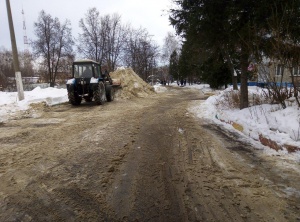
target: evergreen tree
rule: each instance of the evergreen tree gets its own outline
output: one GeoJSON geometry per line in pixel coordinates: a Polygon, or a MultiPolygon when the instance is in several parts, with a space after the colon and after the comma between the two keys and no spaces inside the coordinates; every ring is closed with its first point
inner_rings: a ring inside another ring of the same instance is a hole
{"type": "Polygon", "coordinates": [[[172,79],[177,79],[178,81],[179,76],[178,63],[179,57],[176,50],[174,50],[171,55],[170,57],[169,64],[169,76],[171,76],[174,78],[172,79]]]}
{"type": "Polygon", "coordinates": [[[192,41],[184,41],[183,44],[181,54],[179,60],[179,74],[181,78],[188,79],[191,83],[195,77],[200,78],[200,72],[199,59],[200,53],[199,55],[198,47],[195,47],[196,42],[192,41]]]}
{"type": "MultiPolygon", "coordinates": [[[[226,1],[222,0],[184,0],[175,2],[179,7],[176,9],[171,9],[170,21],[175,27],[178,34],[184,37],[191,36],[186,41],[199,41],[202,48],[209,54],[214,51],[220,50],[227,62],[233,74],[233,68],[232,57],[239,55],[239,64],[241,72],[241,84],[240,109],[248,107],[247,69],[251,58],[255,55],[257,59],[261,58],[262,53],[266,51],[269,39],[267,36],[272,35],[273,29],[270,25],[269,21],[274,15],[274,11],[278,15],[293,15],[292,17],[299,21],[300,9],[298,0],[287,0],[289,1],[277,0],[272,1],[264,0],[230,0],[226,1]]],[[[299,30],[298,26],[296,21],[291,27],[280,27],[286,29],[293,28],[291,29],[299,30]]],[[[293,33],[297,33],[295,30],[293,33]]]]}
{"type": "Polygon", "coordinates": [[[217,58],[212,57],[207,60],[203,63],[201,67],[202,75],[202,80],[209,84],[211,88],[216,89],[220,88],[221,87],[225,85],[226,89],[229,82],[230,84],[231,76],[230,70],[227,64],[224,60],[221,54],[222,53],[218,53],[217,58]]]}

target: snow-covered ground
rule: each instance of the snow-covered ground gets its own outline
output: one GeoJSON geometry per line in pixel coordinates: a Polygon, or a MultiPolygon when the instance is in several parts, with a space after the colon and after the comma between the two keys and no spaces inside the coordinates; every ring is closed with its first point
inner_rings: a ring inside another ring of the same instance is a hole
{"type": "MultiPolygon", "coordinates": [[[[232,89],[228,89],[220,91],[212,91],[208,85],[188,85],[184,87],[194,88],[200,92],[212,95],[205,101],[194,101],[189,111],[198,117],[207,119],[228,129],[238,131],[245,138],[252,142],[258,142],[260,135],[275,142],[280,145],[290,145],[296,147],[300,147],[300,112],[295,103],[289,106],[285,109],[281,109],[280,105],[272,105],[266,104],[253,106],[242,110],[228,107],[227,101],[228,97],[228,93],[232,93],[232,89]],[[233,128],[233,123],[238,126],[233,128]]],[[[49,88],[43,89],[38,87],[31,91],[25,91],[25,99],[21,101],[17,101],[17,93],[13,92],[0,92],[0,123],[12,118],[16,115],[29,109],[32,103],[44,102],[48,105],[53,105],[66,102],[68,101],[66,89],[49,88]]],[[[261,145],[264,152],[268,152],[273,155],[286,155],[300,162],[300,151],[290,154],[284,149],[277,152],[261,145]]],[[[251,99],[253,94],[262,98],[262,89],[255,87],[249,87],[249,92],[251,99]]],[[[158,93],[165,92],[167,88],[156,84],[155,89],[158,93]]]]}
{"type": "Polygon", "coordinates": [[[0,91],[0,123],[12,118],[15,116],[20,114],[20,112],[24,112],[30,108],[30,104],[44,102],[48,105],[55,105],[61,103],[67,102],[68,100],[67,93],[66,89],[49,88],[41,89],[39,86],[31,91],[25,91],[24,94],[25,99],[21,101],[18,101],[18,97],[17,92],[4,92],[0,91]]]}
{"type": "MultiPolygon", "coordinates": [[[[257,146],[259,144],[257,148],[261,148],[263,152],[269,155],[281,155],[286,157],[284,158],[293,159],[300,163],[300,151],[289,153],[283,146],[288,145],[300,148],[300,111],[295,102],[288,105],[286,109],[282,109],[280,105],[276,104],[268,104],[254,105],[248,108],[241,110],[237,108],[228,107],[228,99],[233,92],[232,87],[225,90],[212,91],[207,85],[193,85],[188,87],[195,88],[200,90],[204,93],[212,95],[207,100],[203,101],[194,101],[189,111],[193,113],[200,118],[204,118],[221,125],[230,131],[234,131],[240,133],[242,138],[257,146]],[[276,151],[260,144],[260,137],[273,141],[283,149],[276,151]]],[[[257,98],[260,102],[264,96],[263,89],[258,87],[248,87],[250,102],[257,98]]]]}

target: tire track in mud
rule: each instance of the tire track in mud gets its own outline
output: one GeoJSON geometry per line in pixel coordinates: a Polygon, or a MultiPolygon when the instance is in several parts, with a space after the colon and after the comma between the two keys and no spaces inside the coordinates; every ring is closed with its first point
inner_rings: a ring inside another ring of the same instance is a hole
{"type": "MultiPolygon", "coordinates": [[[[224,173],[226,179],[235,181],[241,189],[248,190],[248,194],[252,194],[251,201],[260,201],[260,199],[265,199],[265,207],[261,207],[253,208],[252,212],[257,211],[256,215],[272,218],[273,216],[271,212],[276,209],[280,212],[276,219],[278,221],[296,221],[300,220],[299,214],[300,204],[300,188],[299,184],[300,176],[299,169],[291,168],[289,172],[285,167],[281,168],[281,165],[285,163],[286,161],[278,159],[275,157],[267,157],[262,155],[261,151],[250,144],[242,141],[239,134],[230,132],[217,126],[204,123],[202,126],[214,135],[218,135],[218,140],[222,141],[224,149],[230,152],[231,156],[236,158],[231,160],[228,157],[226,166],[230,169],[224,173]],[[291,190],[294,194],[292,195],[286,190],[287,186],[291,190]]],[[[249,201],[249,196],[242,197],[240,199],[249,201]]],[[[251,207],[247,207],[248,211],[251,207]]]]}
{"type": "MultiPolygon", "coordinates": [[[[135,146],[132,151],[128,153],[120,174],[116,175],[113,187],[117,187],[117,190],[111,190],[113,196],[109,201],[116,209],[118,220],[131,221],[204,221],[208,220],[221,221],[245,220],[248,211],[246,206],[240,208],[239,198],[226,186],[222,187],[218,177],[222,177],[222,172],[216,163],[210,148],[217,145],[210,135],[194,123],[193,119],[187,115],[187,96],[171,100],[167,99],[161,101],[154,107],[149,109],[139,117],[141,124],[134,140],[135,146]]],[[[257,217],[251,216],[252,220],[247,221],[257,221],[257,217]]]]}
{"type": "Polygon", "coordinates": [[[245,217],[243,209],[235,206],[236,201],[231,191],[227,189],[223,189],[220,180],[222,176],[222,172],[215,159],[212,153],[214,147],[218,145],[209,134],[200,127],[195,124],[194,120],[190,117],[186,117],[180,124],[183,130],[182,142],[185,153],[183,162],[185,162],[184,170],[187,174],[186,179],[185,201],[186,207],[189,211],[189,221],[196,221],[243,221],[245,217]]]}
{"type": "Polygon", "coordinates": [[[171,152],[175,147],[173,143],[174,128],[172,125],[171,115],[166,114],[170,107],[162,105],[165,102],[161,102],[156,106],[149,109],[138,117],[140,123],[134,138],[135,144],[132,151],[128,155],[126,159],[126,163],[121,170],[121,177],[117,176],[114,187],[117,189],[112,191],[112,196],[109,201],[115,206],[120,221],[183,221],[184,215],[183,208],[180,201],[181,196],[176,193],[178,193],[173,184],[173,168],[170,164],[169,158],[173,156],[171,152]]]}
{"type": "MultiPolygon", "coordinates": [[[[1,155],[5,160],[10,153],[9,149],[14,149],[15,159],[5,166],[11,170],[4,169],[1,159],[0,169],[2,182],[0,196],[0,221],[15,220],[31,221],[92,220],[103,221],[107,220],[112,221],[113,214],[107,206],[105,199],[105,191],[111,180],[111,175],[117,168],[128,149],[123,140],[111,141],[111,136],[105,131],[116,133],[116,124],[109,119],[99,118],[111,113],[107,109],[113,108],[108,106],[100,107],[92,107],[88,105],[73,109],[68,104],[63,106],[50,108],[49,113],[45,112],[41,118],[20,120],[7,123],[8,127],[16,127],[14,131],[30,132],[26,137],[22,137],[22,141],[17,140],[12,148],[10,143],[2,144],[1,155]],[[36,122],[46,121],[49,115],[53,118],[58,116],[66,118],[66,122],[53,126],[51,124],[35,129],[36,122]],[[110,150],[110,145],[117,147],[110,150]]],[[[126,142],[128,137],[124,131],[131,128],[130,126],[125,128],[119,127],[117,131],[126,142]]]]}
{"type": "Polygon", "coordinates": [[[242,221],[243,214],[239,208],[235,208],[232,201],[234,199],[231,193],[222,192],[218,183],[216,183],[222,172],[215,162],[211,152],[211,147],[215,146],[210,136],[205,134],[202,129],[194,125],[193,121],[189,118],[180,124],[184,130],[183,131],[182,140],[181,144],[183,144],[185,150],[184,160],[186,164],[184,167],[187,174],[185,183],[187,184],[185,192],[186,197],[185,200],[186,208],[189,209],[189,221],[242,221]]]}
{"type": "MultiPolygon", "coordinates": [[[[192,147],[193,163],[189,165],[188,174],[192,174],[191,178],[190,187],[188,206],[195,206],[195,212],[202,211],[202,214],[198,214],[191,221],[197,220],[204,221],[259,221],[263,220],[272,221],[286,221],[297,220],[298,216],[296,205],[292,199],[284,200],[274,192],[273,188],[262,182],[259,175],[263,175],[269,172],[267,167],[259,168],[262,161],[259,157],[254,154],[255,148],[241,142],[238,137],[234,139],[231,134],[227,137],[222,136],[223,129],[213,132],[209,129],[214,125],[203,125],[200,121],[198,127],[193,121],[189,122],[185,121],[185,141],[195,141],[197,145],[186,142],[187,145],[192,147]],[[252,158],[244,158],[248,156],[252,158]]],[[[268,175],[274,179],[279,175],[268,175]]],[[[186,156],[186,163],[188,160],[189,156],[186,156]]],[[[292,174],[290,179],[294,181],[292,174]]]]}

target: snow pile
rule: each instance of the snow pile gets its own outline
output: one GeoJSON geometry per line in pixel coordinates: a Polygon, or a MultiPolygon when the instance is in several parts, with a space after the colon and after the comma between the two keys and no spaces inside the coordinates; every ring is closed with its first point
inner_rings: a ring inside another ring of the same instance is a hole
{"type": "Polygon", "coordinates": [[[10,119],[15,119],[27,117],[34,117],[34,110],[40,106],[49,105],[49,106],[58,104],[63,103],[68,101],[67,90],[65,89],[50,88],[42,89],[38,87],[31,91],[25,91],[24,94],[25,99],[21,101],[18,101],[18,97],[17,92],[0,92],[0,122],[4,122],[10,119]]]}
{"type": "Polygon", "coordinates": [[[116,98],[129,99],[136,97],[146,97],[154,93],[155,93],[154,88],[141,79],[131,68],[125,68],[121,67],[123,68],[119,68],[114,72],[110,73],[111,78],[114,79],[120,79],[121,86],[116,92],[115,96],[116,98]]]}
{"type": "Polygon", "coordinates": [[[46,104],[50,106],[53,105],[59,104],[68,101],[67,90],[65,89],[60,89],[51,87],[44,89],[39,88],[41,87],[37,87],[31,91],[25,92],[25,99],[20,102],[21,103],[33,103],[46,102],[46,104]]]}
{"type": "Polygon", "coordinates": [[[166,87],[161,85],[162,84],[158,84],[154,85],[155,92],[160,93],[166,92],[167,90],[167,88],[166,87]]]}
{"type": "MultiPolygon", "coordinates": [[[[230,129],[236,128],[237,129],[247,136],[257,141],[261,141],[261,138],[265,138],[268,140],[276,142],[280,146],[289,145],[297,147],[300,147],[300,110],[298,109],[296,104],[289,106],[285,109],[282,109],[280,105],[276,104],[265,104],[253,106],[241,110],[236,108],[231,108],[228,106],[220,105],[220,101],[224,101],[226,94],[230,89],[221,91],[215,95],[210,97],[203,103],[194,105],[190,110],[200,118],[205,118],[213,120],[215,123],[222,124],[230,129]],[[239,125],[239,127],[234,127],[234,125],[239,125]]],[[[262,89],[257,87],[248,87],[249,94],[249,98],[253,95],[262,95],[262,89]]]]}

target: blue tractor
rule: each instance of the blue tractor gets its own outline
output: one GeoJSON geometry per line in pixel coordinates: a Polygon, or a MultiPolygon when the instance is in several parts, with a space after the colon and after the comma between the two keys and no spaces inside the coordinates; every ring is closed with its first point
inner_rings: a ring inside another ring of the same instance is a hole
{"type": "Polygon", "coordinates": [[[99,63],[92,60],[80,60],[73,62],[72,68],[72,79],[69,79],[66,84],[67,86],[68,96],[69,102],[73,105],[80,105],[83,98],[86,102],[90,102],[94,100],[96,104],[100,105],[107,101],[113,101],[114,97],[114,90],[112,86],[112,80],[108,73],[101,73],[101,67],[99,63]]]}

